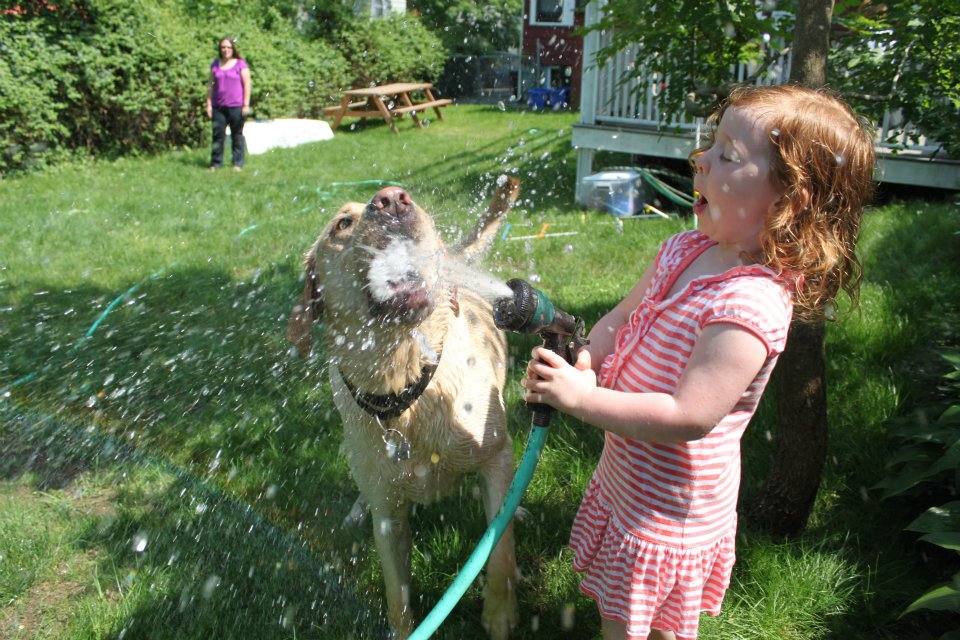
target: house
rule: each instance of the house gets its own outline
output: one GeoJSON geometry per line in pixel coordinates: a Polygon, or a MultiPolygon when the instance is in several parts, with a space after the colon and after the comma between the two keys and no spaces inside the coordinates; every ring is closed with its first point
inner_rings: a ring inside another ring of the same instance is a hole
{"type": "Polygon", "coordinates": [[[536,69],[537,88],[549,89],[570,86],[569,104],[576,105],[580,101],[581,71],[583,58],[583,38],[574,33],[575,28],[583,26],[586,0],[524,0],[524,18],[521,42],[521,55],[530,57],[536,69]]]}
{"type": "MultiPolygon", "coordinates": [[[[638,57],[635,48],[628,47],[601,68],[589,62],[584,64],[580,92],[580,120],[573,126],[572,144],[578,151],[576,200],[584,204],[583,179],[594,172],[593,162],[596,151],[601,150],[626,153],[664,159],[685,160],[690,152],[699,145],[704,120],[681,114],[663,123],[655,99],[658,84],[650,79],[632,78],[627,84],[622,83],[623,73],[634,68],[638,57]]],[[[888,183],[960,190],[960,160],[945,157],[938,144],[919,134],[895,112],[888,112],[877,126],[877,181],[888,183]]],[[[610,42],[611,34],[594,31],[586,34],[583,44],[583,61],[593,61],[598,51],[610,42]]],[[[784,82],[789,76],[790,60],[788,54],[757,82],[769,85],[784,82]]],[[[586,25],[595,24],[599,17],[598,2],[591,2],[585,6],[584,21],[586,25]]],[[[751,76],[753,69],[741,65],[737,75],[740,81],[751,76]]]]}
{"type": "Polygon", "coordinates": [[[384,17],[393,14],[402,14],[407,12],[407,5],[406,0],[354,0],[353,5],[353,11],[356,16],[367,16],[375,18],[384,17]]]}

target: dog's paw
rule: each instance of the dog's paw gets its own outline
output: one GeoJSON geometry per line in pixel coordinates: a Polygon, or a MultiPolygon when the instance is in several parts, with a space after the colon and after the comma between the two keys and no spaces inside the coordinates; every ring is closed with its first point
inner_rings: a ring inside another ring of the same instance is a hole
{"type": "Polygon", "coordinates": [[[343,519],[342,526],[345,527],[359,527],[364,523],[369,513],[369,507],[365,501],[360,497],[358,497],[347,516],[343,519]]]}
{"type": "Polygon", "coordinates": [[[514,514],[514,519],[520,522],[526,521],[530,514],[529,510],[521,506],[517,506],[516,510],[514,514]]]}
{"type": "Polygon", "coordinates": [[[518,624],[519,616],[517,601],[512,586],[507,588],[506,592],[495,593],[488,584],[486,591],[481,621],[491,640],[506,640],[510,637],[511,631],[518,624]]]}

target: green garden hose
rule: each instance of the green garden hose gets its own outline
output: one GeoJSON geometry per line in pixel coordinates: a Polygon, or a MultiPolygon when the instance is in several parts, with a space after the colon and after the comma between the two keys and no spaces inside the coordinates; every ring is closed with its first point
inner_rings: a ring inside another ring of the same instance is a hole
{"type": "Polygon", "coordinates": [[[500,510],[490,524],[455,580],[423,621],[412,633],[408,640],[427,640],[447,617],[479,573],[510,522],[531,479],[542,452],[548,428],[540,426],[534,426],[531,431],[526,448],[513,480],[506,493],[500,510]]]}

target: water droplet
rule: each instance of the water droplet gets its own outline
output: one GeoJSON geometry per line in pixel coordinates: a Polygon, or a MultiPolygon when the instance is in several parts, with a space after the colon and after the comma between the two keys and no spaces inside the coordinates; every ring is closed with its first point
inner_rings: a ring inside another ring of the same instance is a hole
{"type": "Polygon", "coordinates": [[[569,631],[574,627],[575,621],[575,605],[568,603],[563,608],[561,611],[561,625],[563,629],[569,631]]]}
{"type": "Polygon", "coordinates": [[[148,542],[146,534],[136,534],[133,539],[133,543],[132,547],[135,552],[140,553],[144,552],[148,542]]]}
{"type": "Polygon", "coordinates": [[[210,599],[214,592],[221,582],[221,578],[216,575],[210,575],[204,583],[202,591],[202,597],[205,599],[210,599]]]}

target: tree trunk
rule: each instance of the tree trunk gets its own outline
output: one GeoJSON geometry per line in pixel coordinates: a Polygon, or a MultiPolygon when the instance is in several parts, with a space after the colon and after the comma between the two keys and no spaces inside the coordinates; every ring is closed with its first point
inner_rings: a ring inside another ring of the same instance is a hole
{"type": "MultiPolygon", "coordinates": [[[[805,324],[796,322],[791,326],[785,351],[780,357],[777,367],[778,426],[772,466],[762,488],[749,507],[748,518],[770,532],[782,535],[796,534],[806,526],[818,491],[827,452],[827,432],[824,330],[823,323],[805,324]]],[[[792,45],[793,53],[790,81],[812,87],[825,85],[834,0],[798,0],[797,22],[792,45]]]]}
{"type": "Polygon", "coordinates": [[[773,462],[762,489],[752,502],[747,518],[769,532],[779,535],[788,535],[801,531],[806,525],[818,491],[827,451],[827,433],[824,344],[824,323],[806,323],[794,322],[790,329],[786,351],[780,356],[774,381],[776,385],[778,426],[773,462]]]}
{"type": "Polygon", "coordinates": [[[799,0],[797,10],[797,18],[792,45],[793,56],[791,66],[790,81],[812,87],[820,87],[826,85],[827,63],[830,45],[830,33],[834,4],[834,0],[799,0]]]}

